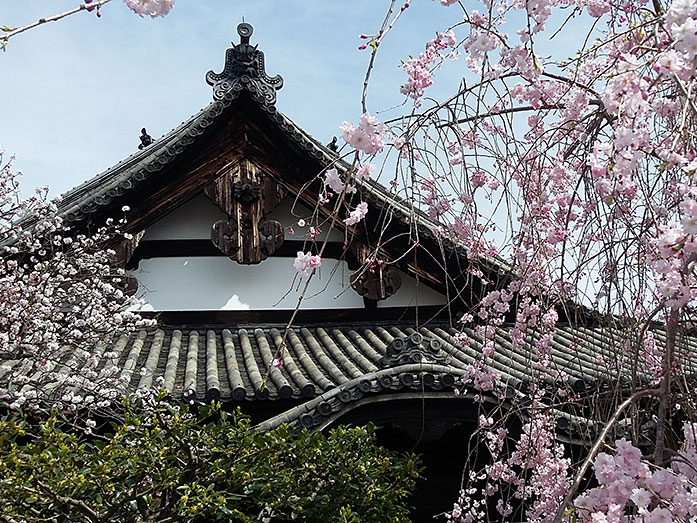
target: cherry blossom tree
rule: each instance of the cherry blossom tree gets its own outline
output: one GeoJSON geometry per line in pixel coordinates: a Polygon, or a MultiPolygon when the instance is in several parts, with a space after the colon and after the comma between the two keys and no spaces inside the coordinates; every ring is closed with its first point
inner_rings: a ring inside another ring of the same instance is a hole
{"type": "Polygon", "coordinates": [[[4,249],[0,263],[0,402],[13,409],[50,404],[63,410],[104,409],[120,402],[124,389],[120,371],[116,366],[116,355],[106,350],[119,332],[126,333],[150,323],[129,310],[136,302],[127,294],[127,282],[123,269],[119,268],[113,247],[125,238],[120,229],[125,223],[125,216],[116,223],[110,221],[89,235],[76,233],[66,226],[56,212],[55,204],[46,200],[47,189],[38,189],[34,197],[20,199],[19,174],[12,169],[12,158],[4,162],[0,153],[0,248],[4,249]]]}
{"type": "MultiPolygon", "coordinates": [[[[526,404],[506,415],[502,406],[493,418],[483,406],[476,440],[490,455],[490,463],[481,470],[471,468],[449,520],[466,522],[495,520],[558,521],[564,519],[590,521],[694,521],[697,516],[695,442],[696,404],[691,378],[681,374],[677,350],[694,324],[694,300],[697,295],[697,157],[695,153],[697,25],[697,5],[693,0],[612,2],[605,0],[487,0],[479,3],[442,0],[432,8],[453,10],[453,23],[426,43],[420,55],[403,60],[402,112],[383,123],[374,116],[383,108],[368,107],[367,87],[362,100],[364,114],[357,125],[345,121],[340,127],[345,153],[355,168],[344,178],[327,172],[326,190],[348,195],[364,177],[387,178],[396,193],[429,213],[435,236],[465,244],[471,264],[493,259],[508,270],[510,276],[498,286],[491,282],[484,297],[461,319],[462,327],[481,340],[481,362],[472,366],[463,386],[494,398],[500,393],[497,374],[491,365],[498,327],[507,323],[513,346],[531,353],[526,404]],[[547,385],[554,332],[561,314],[567,322],[589,314],[591,308],[604,324],[623,333],[619,350],[631,361],[631,382],[611,397],[601,397],[584,417],[604,424],[580,462],[574,462],[555,436],[555,410],[571,410],[581,400],[560,376],[552,392],[547,385]],[[457,85],[443,100],[427,97],[451,59],[460,65],[457,85]],[[512,414],[522,420],[521,435],[508,434],[506,421],[512,414]],[[596,487],[587,490],[590,466],[594,465],[596,487]],[[626,437],[611,441],[621,428],[626,437]]],[[[399,20],[410,5],[394,0],[376,34],[364,34],[359,48],[370,53],[366,87],[382,42],[399,29],[399,20]]],[[[351,211],[347,222],[362,219],[351,211]]],[[[413,243],[420,241],[414,228],[413,243]]]]}

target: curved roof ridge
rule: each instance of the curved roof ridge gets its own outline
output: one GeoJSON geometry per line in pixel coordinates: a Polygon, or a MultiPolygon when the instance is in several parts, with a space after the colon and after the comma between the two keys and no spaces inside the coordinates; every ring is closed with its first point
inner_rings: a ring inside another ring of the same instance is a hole
{"type": "MultiPolygon", "coordinates": [[[[423,374],[430,373],[440,375],[449,375],[459,378],[467,373],[463,370],[447,365],[431,363],[412,363],[380,369],[342,383],[307,401],[275,416],[255,426],[254,430],[271,430],[283,424],[293,424],[298,423],[302,426],[308,428],[317,424],[317,419],[310,425],[310,420],[305,421],[301,419],[305,414],[311,415],[316,409],[321,416],[326,416],[333,412],[340,410],[343,405],[355,401],[375,388],[379,389],[384,388],[381,378],[387,377],[391,378],[408,374],[423,374]],[[330,405],[322,406],[326,403],[331,403],[330,405]]],[[[420,384],[417,388],[421,388],[420,384]]]]}
{"type": "Polygon", "coordinates": [[[125,169],[138,163],[143,159],[151,155],[162,147],[163,143],[167,142],[177,135],[181,130],[187,128],[198,118],[220,102],[214,101],[168,132],[159,137],[146,147],[131,154],[129,156],[89,179],[63,193],[57,198],[61,204],[71,197],[80,192],[83,192],[90,187],[102,182],[116,171],[125,169]]]}
{"type": "Polygon", "coordinates": [[[138,151],[92,178],[61,195],[56,202],[59,214],[70,222],[80,221],[100,206],[108,204],[115,197],[121,196],[147,178],[151,173],[159,171],[179,154],[199,136],[230,104],[232,97],[228,100],[211,102],[209,105],[169,132],[164,135],[142,150],[138,151]]]}

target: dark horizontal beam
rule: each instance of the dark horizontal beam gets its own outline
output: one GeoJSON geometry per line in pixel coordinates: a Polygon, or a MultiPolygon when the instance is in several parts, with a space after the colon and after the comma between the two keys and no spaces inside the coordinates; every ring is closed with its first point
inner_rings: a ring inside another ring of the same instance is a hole
{"type": "MultiPolygon", "coordinates": [[[[419,320],[423,322],[436,319],[440,321],[451,322],[443,306],[423,306],[419,307],[391,307],[368,309],[363,308],[347,309],[310,309],[298,311],[293,324],[320,324],[325,325],[356,322],[401,321],[414,321],[418,315],[419,320]]],[[[201,310],[199,311],[178,311],[144,312],[139,313],[144,317],[157,319],[160,324],[182,328],[190,328],[208,325],[254,325],[260,327],[271,324],[277,325],[289,322],[294,310],[201,310]]]]}
{"type": "MultiPolygon", "coordinates": [[[[215,246],[210,239],[181,239],[179,240],[147,240],[141,241],[128,262],[126,268],[132,270],[137,268],[141,260],[163,257],[227,257],[215,246]]],[[[310,241],[287,240],[274,252],[273,257],[295,257],[298,251],[309,251],[317,252],[322,244],[317,244],[313,249],[310,241]]],[[[343,242],[327,242],[323,252],[324,257],[330,259],[346,259],[351,269],[355,271],[355,258],[350,251],[345,250],[343,242]]]]}

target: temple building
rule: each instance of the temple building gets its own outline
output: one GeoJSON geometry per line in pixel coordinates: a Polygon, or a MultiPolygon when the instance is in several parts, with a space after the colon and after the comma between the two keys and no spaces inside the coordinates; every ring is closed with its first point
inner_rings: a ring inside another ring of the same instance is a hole
{"type": "MultiPolygon", "coordinates": [[[[263,53],[250,43],[253,27],[243,23],[236,28],[241,41],[227,50],[222,73],[209,72],[206,79],[213,89],[213,102],[175,129],[155,141],[144,130],[139,151],[64,195],[58,209],[68,224],[77,229],[123,216],[122,208],[129,207],[127,228],[133,238],[118,247],[119,256],[131,279],[131,289],[143,300],[142,315],[157,318],[157,327],[120,337],[113,346],[128,392],[153,385],[159,379],[174,398],[196,402],[219,400],[231,408],[240,406],[262,430],[282,424],[322,431],[341,424],[376,423],[381,443],[392,448],[420,453],[426,467],[414,498],[414,521],[425,521],[451,507],[459,491],[470,438],[488,401],[464,383],[482,359],[482,342],[473,331],[458,326],[458,319],[483,297],[487,284],[495,287],[505,281],[509,269],[503,260],[482,258],[469,261],[465,247],[441,234],[425,214],[373,180],[355,180],[357,192],[345,194],[343,205],[323,194],[325,173],[332,168],[345,178],[352,168],[339,157],[335,144],[322,145],[276,108],[276,96],[284,80],[266,73],[263,53]],[[322,261],[311,280],[293,268],[298,253],[321,254],[322,261]],[[350,225],[345,222],[347,210],[366,201],[366,218],[350,225]]],[[[582,307],[560,309],[560,322],[554,337],[548,381],[550,387],[568,386],[582,397],[611,382],[622,382],[626,364],[607,330],[594,325],[593,316],[582,307]]],[[[489,363],[501,377],[492,394],[512,407],[524,400],[534,353],[514,347],[505,325],[497,330],[496,350],[489,363]]],[[[559,439],[572,443],[584,439],[596,429],[593,423],[566,412],[558,412],[559,439]]]]}

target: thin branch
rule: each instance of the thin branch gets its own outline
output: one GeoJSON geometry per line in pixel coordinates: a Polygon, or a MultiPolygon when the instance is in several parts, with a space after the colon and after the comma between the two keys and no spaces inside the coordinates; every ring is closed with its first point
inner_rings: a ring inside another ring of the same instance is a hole
{"type": "MultiPolygon", "coordinates": [[[[538,107],[530,106],[523,106],[503,109],[460,119],[456,120],[456,123],[464,123],[476,120],[507,114],[527,111],[548,110],[564,109],[566,104],[544,104],[538,107]]],[[[443,126],[451,125],[451,121],[446,124],[439,124],[438,128],[443,126]]]]}
{"type": "Polygon", "coordinates": [[[675,346],[679,314],[679,309],[672,308],[666,320],[666,346],[663,356],[662,366],[663,368],[663,376],[659,386],[660,394],[655,447],[653,457],[653,462],[659,466],[663,466],[663,458],[665,446],[665,438],[666,428],[671,392],[671,380],[673,357],[675,346]]]}
{"type": "Polygon", "coordinates": [[[96,512],[84,502],[67,496],[63,496],[55,492],[47,485],[40,481],[37,481],[37,485],[45,492],[57,501],[64,504],[69,505],[74,507],[87,516],[96,521],[100,520],[101,518],[97,512],[96,512]]]}
{"type": "Polygon", "coordinates": [[[84,10],[90,10],[97,9],[112,0],[98,0],[89,4],[82,4],[70,10],[48,17],[43,17],[34,22],[11,30],[6,32],[0,36],[0,46],[4,47],[10,38],[16,35],[38,26],[51,22],[57,21],[84,10]]]}
{"type": "Polygon", "coordinates": [[[366,104],[369,81],[376,57],[377,51],[382,40],[385,36],[392,28],[402,14],[409,7],[409,2],[405,2],[399,11],[390,23],[389,19],[395,7],[396,0],[392,0],[389,8],[384,20],[381,28],[378,34],[369,44],[372,49],[368,67],[365,75],[361,99],[361,105],[363,113],[367,113],[367,106],[366,104]]]}

